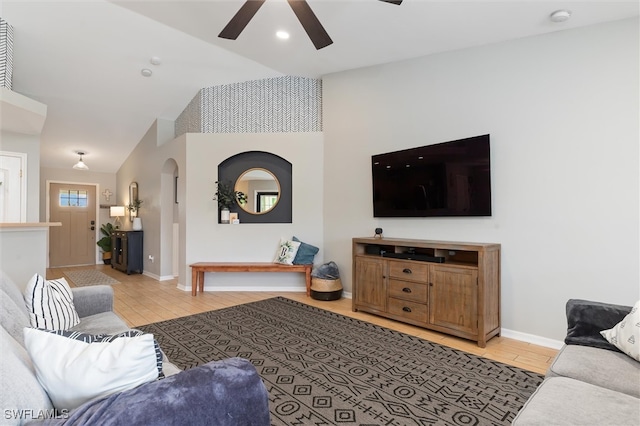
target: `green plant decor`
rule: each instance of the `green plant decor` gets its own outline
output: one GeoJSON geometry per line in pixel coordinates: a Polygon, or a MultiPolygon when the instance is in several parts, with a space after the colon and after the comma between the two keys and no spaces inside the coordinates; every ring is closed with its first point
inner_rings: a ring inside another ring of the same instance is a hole
{"type": "Polygon", "coordinates": [[[236,204],[244,205],[247,201],[247,195],[240,191],[235,191],[230,181],[220,182],[222,181],[216,181],[216,192],[213,198],[214,201],[217,201],[220,209],[229,209],[236,204]]]}
{"type": "Polygon", "coordinates": [[[101,235],[104,235],[101,239],[97,241],[97,244],[103,252],[107,253],[111,253],[112,249],[112,240],[111,236],[114,229],[113,225],[110,223],[104,223],[101,228],[101,235]]]}
{"type": "Polygon", "coordinates": [[[140,207],[143,202],[143,201],[139,199],[136,199],[132,201],[127,207],[128,210],[137,215],[137,214],[139,211],[140,207]]]}

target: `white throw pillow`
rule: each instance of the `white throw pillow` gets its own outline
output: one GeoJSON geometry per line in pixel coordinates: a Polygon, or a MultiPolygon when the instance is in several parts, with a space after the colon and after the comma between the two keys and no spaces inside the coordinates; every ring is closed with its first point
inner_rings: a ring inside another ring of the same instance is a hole
{"type": "Polygon", "coordinates": [[[604,338],[623,352],[637,361],[640,361],[640,299],[633,307],[631,311],[625,318],[612,328],[600,332],[604,338]]]}
{"type": "Polygon", "coordinates": [[[158,371],[154,337],[151,333],[133,337],[120,337],[108,342],[98,342],[88,343],[37,329],[25,328],[24,333],[25,346],[33,362],[38,380],[47,392],[55,408],[71,410],[92,399],[133,388],[158,378],[158,371]]]}
{"type": "Polygon", "coordinates": [[[276,263],[292,265],[296,255],[301,243],[283,238],[281,238],[277,253],[274,262],[276,263]]]}
{"type": "Polygon", "coordinates": [[[27,309],[30,315],[30,322],[32,327],[53,330],[66,330],[80,323],[80,320],[73,303],[73,294],[66,280],[63,278],[48,281],[38,274],[35,274],[29,281],[24,292],[24,298],[27,309]]]}

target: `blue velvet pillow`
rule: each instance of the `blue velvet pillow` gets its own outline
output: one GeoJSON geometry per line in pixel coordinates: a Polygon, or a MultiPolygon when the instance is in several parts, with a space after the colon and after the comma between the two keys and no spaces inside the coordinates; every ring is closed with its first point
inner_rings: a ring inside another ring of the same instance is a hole
{"type": "Polygon", "coordinates": [[[292,264],[313,264],[314,258],[318,252],[319,248],[301,241],[297,237],[293,236],[292,240],[301,243],[292,264]]]}

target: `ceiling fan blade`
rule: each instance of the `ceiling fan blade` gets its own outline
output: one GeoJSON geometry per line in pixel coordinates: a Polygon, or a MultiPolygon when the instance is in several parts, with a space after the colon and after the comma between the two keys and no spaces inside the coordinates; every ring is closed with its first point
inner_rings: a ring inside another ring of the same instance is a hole
{"type": "Polygon", "coordinates": [[[220,33],[217,37],[234,40],[237,39],[240,34],[254,16],[258,10],[263,4],[265,0],[247,0],[220,33]]]}
{"type": "Polygon", "coordinates": [[[287,0],[315,47],[319,50],[333,43],[332,40],[306,1],[307,0],[287,0]]]}
{"type": "Polygon", "coordinates": [[[396,5],[400,5],[402,2],[402,0],[379,0],[381,1],[394,4],[396,5]]]}

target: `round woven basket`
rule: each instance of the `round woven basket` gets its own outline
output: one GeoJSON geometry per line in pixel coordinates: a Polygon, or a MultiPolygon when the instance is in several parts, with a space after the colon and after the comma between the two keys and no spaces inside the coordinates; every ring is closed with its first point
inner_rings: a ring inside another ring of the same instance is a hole
{"type": "Polygon", "coordinates": [[[336,300],[341,298],[343,288],[341,282],[340,278],[332,280],[318,278],[312,277],[310,290],[311,298],[319,300],[336,300]]]}

